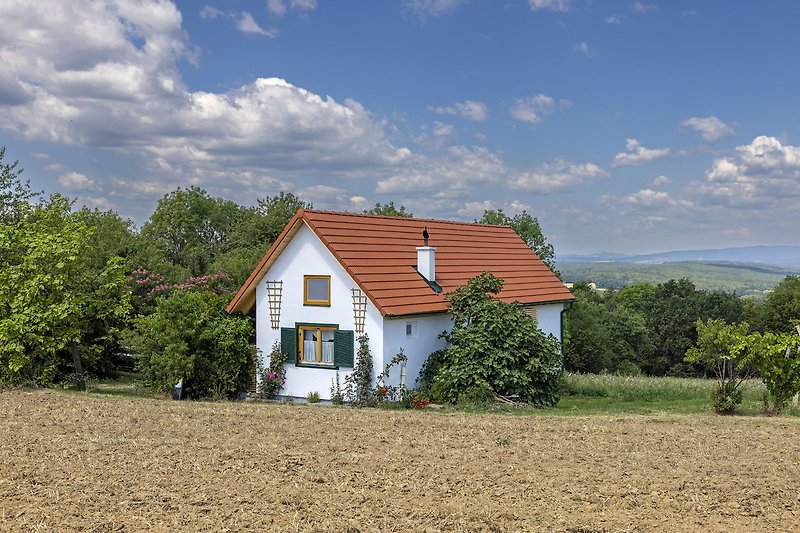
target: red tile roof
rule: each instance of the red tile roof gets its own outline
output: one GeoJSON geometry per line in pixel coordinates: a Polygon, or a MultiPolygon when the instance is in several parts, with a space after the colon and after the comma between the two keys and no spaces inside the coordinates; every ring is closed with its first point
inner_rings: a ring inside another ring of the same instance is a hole
{"type": "Polygon", "coordinates": [[[255,287],[304,222],[315,233],[384,316],[410,315],[446,311],[448,306],[443,296],[486,270],[505,281],[499,297],[505,301],[518,301],[523,304],[570,301],[574,299],[571,293],[510,227],[434,220],[379,216],[301,209],[296,214],[239,291],[229,306],[228,311],[250,312],[255,302],[255,287]],[[444,292],[436,293],[415,269],[417,258],[416,247],[423,245],[422,232],[426,226],[430,236],[429,245],[436,248],[435,277],[444,292]]]}

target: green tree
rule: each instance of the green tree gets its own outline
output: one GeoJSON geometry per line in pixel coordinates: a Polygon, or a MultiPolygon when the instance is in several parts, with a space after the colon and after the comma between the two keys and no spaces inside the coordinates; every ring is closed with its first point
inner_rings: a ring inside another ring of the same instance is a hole
{"type": "Polygon", "coordinates": [[[154,212],[142,228],[141,234],[143,238],[153,243],[155,247],[170,264],[184,270],[183,277],[207,274],[212,263],[228,244],[229,236],[242,218],[242,208],[232,201],[212,197],[204,190],[196,187],[185,189],[178,189],[160,199],[154,212]]]}
{"type": "Polygon", "coordinates": [[[738,336],[737,341],[731,349],[732,356],[743,365],[750,365],[762,379],[767,389],[768,393],[764,400],[764,412],[779,413],[787,406],[789,398],[800,392],[800,329],[795,333],[777,333],[767,332],[763,333],[755,332],[746,336],[742,335],[738,336]]]}
{"type": "Polygon", "coordinates": [[[767,297],[759,309],[757,316],[757,329],[764,331],[789,333],[794,331],[795,326],[800,323],[800,276],[788,276],[780,282],[767,297]]]}
{"type": "Polygon", "coordinates": [[[617,305],[628,308],[641,313],[647,309],[648,302],[655,298],[656,287],[650,283],[644,282],[639,282],[624,287],[615,294],[614,300],[617,305]]]}
{"type": "Polygon", "coordinates": [[[238,222],[229,235],[223,252],[215,259],[212,270],[229,274],[238,286],[242,285],[254,268],[299,209],[311,209],[312,205],[301,200],[292,193],[282,192],[278,195],[258,200],[255,207],[243,208],[238,222]]]}
{"type": "Polygon", "coordinates": [[[179,379],[184,379],[186,393],[195,398],[201,398],[222,395],[233,398],[240,391],[245,389],[250,380],[250,364],[253,360],[250,342],[254,331],[250,318],[228,315],[224,309],[231,299],[231,295],[221,295],[208,291],[196,291],[176,290],[166,297],[160,298],[153,313],[136,319],[133,333],[129,339],[132,349],[139,357],[138,365],[147,383],[154,391],[164,393],[169,392],[179,379]]]}
{"type": "Polygon", "coordinates": [[[568,333],[564,351],[565,368],[571,371],[586,373],[598,373],[602,371],[627,373],[638,373],[652,348],[644,318],[636,311],[630,307],[617,305],[616,300],[617,295],[609,292],[602,296],[585,284],[575,284],[572,291],[577,298],[569,312],[565,314],[565,329],[568,333]]]}
{"type": "Polygon", "coordinates": [[[507,303],[495,298],[502,288],[503,281],[486,272],[447,295],[453,320],[453,329],[444,335],[449,344],[448,348],[436,356],[436,369],[426,369],[426,375],[432,376],[432,382],[422,384],[440,399],[455,403],[465,396],[474,396],[478,390],[488,390],[505,395],[517,395],[529,403],[539,406],[554,406],[558,401],[558,381],[561,374],[561,356],[557,339],[543,334],[518,303],[507,303]]]}
{"type": "Polygon", "coordinates": [[[695,343],[697,334],[696,323],[697,318],[705,318],[702,313],[703,307],[704,293],[697,290],[692,282],[684,278],[679,280],[672,280],[658,285],[648,298],[642,299],[640,312],[644,315],[654,347],[652,356],[646,361],[644,370],[651,375],[693,375],[697,372],[683,362],[687,350],[695,343]]]}
{"type": "Polygon", "coordinates": [[[717,387],[713,393],[712,402],[715,410],[719,413],[732,413],[742,401],[743,395],[740,387],[747,375],[744,371],[744,362],[740,357],[737,361],[736,346],[747,336],[749,328],[747,323],[729,325],[720,319],[709,319],[705,321],[698,319],[696,325],[698,336],[696,344],[688,350],[685,358],[687,362],[704,365],[712,369],[718,381],[717,387]]]}
{"type": "Polygon", "coordinates": [[[486,210],[481,218],[478,222],[483,224],[502,225],[506,225],[510,226],[550,269],[557,274],[558,273],[555,267],[555,252],[552,244],[548,243],[542,232],[540,224],[537,218],[524,211],[510,218],[501,208],[500,210],[486,210]]]}
{"type": "Polygon", "coordinates": [[[364,214],[367,214],[383,216],[394,216],[399,217],[412,218],[413,214],[407,211],[402,205],[398,208],[395,207],[394,203],[390,201],[386,204],[376,203],[373,208],[364,211],[364,214]]]}
{"type": "Polygon", "coordinates": [[[3,145],[0,149],[0,221],[10,222],[17,221],[27,210],[28,205],[40,197],[40,193],[33,192],[30,188],[30,184],[29,179],[23,182],[20,177],[23,169],[19,167],[19,162],[5,163],[4,160],[6,148],[3,145]]]}
{"type": "Polygon", "coordinates": [[[15,209],[19,216],[17,222],[0,222],[0,370],[4,379],[17,382],[30,381],[46,385],[61,379],[68,371],[71,357],[79,386],[83,386],[83,364],[80,351],[86,351],[90,370],[95,370],[119,333],[117,325],[123,323],[129,308],[125,287],[124,267],[119,258],[110,258],[102,267],[90,268],[89,254],[95,233],[71,211],[69,201],[60,195],[55,195],[44,203],[33,206],[23,199],[15,209]]]}

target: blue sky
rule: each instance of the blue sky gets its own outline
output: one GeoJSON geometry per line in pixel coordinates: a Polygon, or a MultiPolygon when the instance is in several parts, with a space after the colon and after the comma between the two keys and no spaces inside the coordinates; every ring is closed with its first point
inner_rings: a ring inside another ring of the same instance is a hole
{"type": "Polygon", "coordinates": [[[0,143],[7,146],[7,158],[19,159],[34,187],[75,197],[78,205],[111,209],[142,224],[163,194],[191,184],[246,205],[285,189],[322,209],[361,211],[377,202],[403,204],[417,216],[472,221],[489,208],[515,213],[525,209],[537,216],[557,253],[634,252],[760,244],[800,244],[800,135],[799,2],[702,1],[605,2],[586,0],[358,0],[53,1],[6,0],[0,8],[0,143]]]}

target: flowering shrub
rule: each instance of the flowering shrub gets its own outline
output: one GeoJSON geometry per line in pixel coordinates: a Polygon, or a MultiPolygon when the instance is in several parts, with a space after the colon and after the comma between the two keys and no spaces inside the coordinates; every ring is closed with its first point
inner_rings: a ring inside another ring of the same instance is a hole
{"type": "Polygon", "coordinates": [[[416,394],[412,394],[411,402],[413,409],[423,409],[427,407],[430,403],[430,399],[416,394]]]}
{"type": "Polygon", "coordinates": [[[369,341],[367,333],[358,336],[359,348],[356,357],[355,366],[352,373],[345,376],[344,397],[349,404],[358,407],[368,407],[375,406],[377,402],[372,384],[373,359],[369,347],[369,341]]]}
{"type": "Polygon", "coordinates": [[[162,283],[151,288],[146,294],[149,296],[177,289],[184,290],[207,290],[219,294],[232,294],[236,291],[225,286],[231,284],[232,279],[228,274],[222,273],[214,273],[214,274],[192,277],[181,283],[171,284],[162,283]]]}
{"type": "Polygon", "coordinates": [[[283,353],[278,342],[276,342],[273,347],[270,357],[269,367],[263,368],[260,358],[257,357],[257,371],[260,378],[259,393],[262,398],[269,399],[275,398],[285,384],[285,366],[287,354],[283,353]]]}

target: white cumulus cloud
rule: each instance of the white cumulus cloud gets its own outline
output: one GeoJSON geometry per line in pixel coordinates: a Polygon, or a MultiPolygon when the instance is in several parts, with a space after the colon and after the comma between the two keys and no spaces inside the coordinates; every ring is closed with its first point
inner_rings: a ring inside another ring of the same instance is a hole
{"type": "Polygon", "coordinates": [[[249,12],[245,11],[236,16],[236,26],[238,30],[244,33],[249,34],[261,35],[267,37],[274,38],[278,36],[278,30],[274,28],[264,29],[257,23],[249,12]]]}
{"type": "MultiPolygon", "coordinates": [[[[6,27],[0,39],[0,57],[4,58],[3,72],[25,87],[34,88],[31,99],[10,105],[0,102],[0,130],[26,140],[119,150],[146,162],[147,172],[158,176],[157,187],[143,187],[138,193],[159,194],[191,179],[194,184],[221,189],[228,180],[246,182],[256,190],[263,190],[277,172],[287,177],[317,172],[354,177],[392,172],[412,159],[409,150],[391,144],[384,119],[375,117],[355,100],[339,101],[310,92],[278,78],[262,78],[225,92],[191,91],[184,84],[176,62],[193,57],[176,6],[161,0],[95,2],[76,0],[71,2],[10,0],[0,4],[0,23],[6,27]]],[[[108,194],[130,192],[109,178],[96,178],[106,182],[108,194]]],[[[66,183],[76,186],[78,182],[65,176],[66,183]]],[[[234,192],[240,197],[248,193],[243,189],[234,192]]]]}
{"type": "Polygon", "coordinates": [[[749,144],[736,147],[736,156],[717,159],[706,173],[705,180],[692,182],[687,189],[702,198],[705,203],[746,208],[768,209],[783,205],[794,211],[800,203],[800,147],[782,144],[777,138],[769,136],[758,136],[749,144]]]}
{"type": "Polygon", "coordinates": [[[735,135],[735,129],[730,125],[725,123],[714,115],[707,117],[691,117],[681,122],[681,126],[689,127],[700,133],[704,141],[709,142],[714,142],[725,136],[731,136],[735,135]]]}
{"type": "Polygon", "coordinates": [[[532,125],[536,125],[540,123],[544,117],[553,113],[556,103],[554,98],[540,93],[532,97],[518,98],[514,99],[510,108],[511,115],[516,119],[522,122],[532,125]]]}
{"type": "Polygon", "coordinates": [[[612,161],[612,165],[617,167],[624,166],[638,165],[647,162],[670,155],[671,151],[669,148],[647,148],[641,145],[637,139],[628,138],[626,141],[626,152],[622,152],[615,155],[612,161]]]}
{"type": "Polygon", "coordinates": [[[531,169],[521,171],[512,177],[509,184],[512,188],[537,193],[549,193],[559,191],[567,191],[597,180],[608,175],[606,171],[592,162],[580,163],[572,163],[560,157],[550,163],[545,163],[531,169]]]}
{"type": "Polygon", "coordinates": [[[441,155],[433,157],[418,154],[414,156],[413,162],[388,178],[379,180],[376,189],[376,193],[389,193],[406,192],[420,194],[430,193],[443,198],[462,198],[466,196],[472,185],[496,183],[508,172],[499,154],[482,147],[469,148],[462,146],[451,146],[441,155]]]}
{"type": "Polygon", "coordinates": [[[58,175],[58,181],[61,186],[70,191],[79,191],[96,190],[98,187],[96,182],[83,174],[74,171],[58,175]]]}
{"type": "Polygon", "coordinates": [[[484,103],[477,101],[467,100],[462,102],[458,102],[451,106],[428,106],[428,110],[437,114],[454,115],[458,115],[464,118],[475,121],[485,121],[488,117],[488,109],[484,103]]]}

